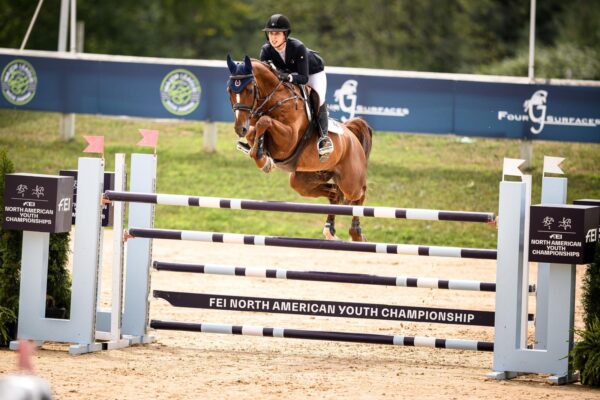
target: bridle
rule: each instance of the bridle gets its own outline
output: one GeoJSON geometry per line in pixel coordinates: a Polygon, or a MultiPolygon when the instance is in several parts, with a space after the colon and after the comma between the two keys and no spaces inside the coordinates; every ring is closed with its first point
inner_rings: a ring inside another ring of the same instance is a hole
{"type": "MultiPolygon", "coordinates": [[[[251,118],[259,118],[264,115],[268,115],[273,111],[288,101],[295,100],[297,109],[297,100],[301,97],[295,92],[291,83],[285,82],[280,80],[273,90],[263,99],[260,98],[259,86],[253,73],[250,74],[230,75],[231,80],[240,80],[251,78],[254,90],[253,102],[252,105],[241,103],[232,103],[232,110],[235,114],[236,111],[244,111],[248,112],[247,124],[251,118]],[[275,103],[274,105],[265,110],[265,108],[277,91],[282,85],[289,89],[292,95],[275,103]]],[[[229,87],[227,91],[232,91],[229,87]]]]}

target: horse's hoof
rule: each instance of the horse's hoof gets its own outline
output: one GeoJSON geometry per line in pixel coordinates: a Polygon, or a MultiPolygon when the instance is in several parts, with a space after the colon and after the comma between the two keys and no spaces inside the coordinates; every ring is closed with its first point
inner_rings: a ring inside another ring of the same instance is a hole
{"type": "Polygon", "coordinates": [[[352,235],[352,240],[356,242],[367,242],[367,239],[365,235],[359,234],[361,235],[352,235]]]}
{"type": "Polygon", "coordinates": [[[324,235],[326,240],[338,240],[339,242],[340,238],[338,236],[333,233],[332,233],[328,227],[325,227],[323,230],[323,235],[324,235]]]}

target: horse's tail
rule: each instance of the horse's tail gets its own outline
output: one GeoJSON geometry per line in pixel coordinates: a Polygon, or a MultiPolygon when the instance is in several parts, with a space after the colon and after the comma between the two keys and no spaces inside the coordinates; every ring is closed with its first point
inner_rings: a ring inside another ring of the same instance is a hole
{"type": "Polygon", "coordinates": [[[372,146],[372,130],[368,124],[364,119],[360,118],[353,118],[348,121],[345,124],[348,129],[351,130],[358,139],[362,146],[366,156],[367,160],[368,160],[372,146]]]}

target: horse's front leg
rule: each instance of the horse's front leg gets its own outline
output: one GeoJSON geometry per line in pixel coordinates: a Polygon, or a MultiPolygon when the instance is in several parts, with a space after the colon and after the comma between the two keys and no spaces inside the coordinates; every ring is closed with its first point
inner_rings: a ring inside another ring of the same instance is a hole
{"type": "MultiPolygon", "coordinates": [[[[261,160],[264,156],[264,136],[268,130],[273,126],[273,120],[268,116],[261,116],[256,123],[254,133],[252,140],[252,147],[250,151],[249,155],[256,160],[261,160]]],[[[248,138],[249,144],[251,140],[248,138]]]]}
{"type": "Polygon", "coordinates": [[[264,152],[264,136],[271,124],[271,118],[267,116],[262,116],[257,122],[255,126],[251,126],[245,138],[250,146],[249,156],[254,159],[255,163],[263,172],[270,173],[275,165],[273,159],[264,152]]]}

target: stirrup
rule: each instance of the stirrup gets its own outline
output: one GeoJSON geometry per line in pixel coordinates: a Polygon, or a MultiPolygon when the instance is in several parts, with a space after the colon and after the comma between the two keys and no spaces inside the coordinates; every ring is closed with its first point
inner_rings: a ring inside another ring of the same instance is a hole
{"type": "Polygon", "coordinates": [[[321,162],[323,162],[327,160],[334,150],[334,146],[332,140],[328,137],[330,136],[323,136],[318,140],[317,145],[317,146],[319,157],[321,162]]]}

